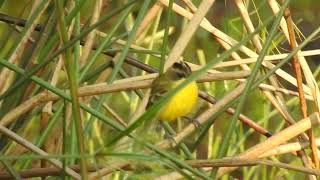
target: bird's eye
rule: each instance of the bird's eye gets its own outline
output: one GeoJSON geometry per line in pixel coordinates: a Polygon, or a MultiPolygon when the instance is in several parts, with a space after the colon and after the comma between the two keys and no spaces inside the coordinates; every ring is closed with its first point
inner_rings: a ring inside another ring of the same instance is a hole
{"type": "Polygon", "coordinates": [[[173,64],[173,68],[176,69],[183,69],[183,65],[180,63],[176,62],[173,64]]]}

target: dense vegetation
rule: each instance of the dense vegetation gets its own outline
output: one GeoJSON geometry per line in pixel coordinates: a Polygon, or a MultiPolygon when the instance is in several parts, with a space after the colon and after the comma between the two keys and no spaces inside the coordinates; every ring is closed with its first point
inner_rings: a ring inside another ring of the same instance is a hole
{"type": "Polygon", "coordinates": [[[314,179],[320,175],[318,151],[320,118],[319,63],[320,2],[316,0],[295,1],[291,0],[234,0],[230,1],[216,0],[167,0],[151,1],[123,0],[119,1],[101,0],[86,1],[82,0],[59,1],[37,0],[0,0],[0,179],[40,178],[111,179],[211,179],[217,178],[262,179],[314,179]],[[158,112],[176,93],[193,80],[197,80],[200,91],[197,105],[187,118],[180,118],[176,121],[160,123],[156,117],[158,112]],[[146,109],[152,80],[180,58],[187,62],[194,72],[185,81],[146,109]]]}

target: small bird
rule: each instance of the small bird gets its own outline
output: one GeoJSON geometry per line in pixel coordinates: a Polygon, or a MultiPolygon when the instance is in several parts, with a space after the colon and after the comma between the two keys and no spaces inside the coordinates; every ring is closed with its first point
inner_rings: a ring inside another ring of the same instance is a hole
{"type": "MultiPolygon", "coordinates": [[[[158,114],[159,120],[165,121],[169,121],[176,120],[177,118],[185,116],[191,112],[196,103],[198,95],[198,88],[196,82],[192,81],[173,96],[169,100],[160,110],[158,114]]],[[[164,95],[164,94],[178,86],[181,83],[192,73],[191,69],[186,62],[182,61],[174,63],[164,74],[160,74],[153,82],[151,88],[151,92],[149,100],[147,107],[153,104],[156,100],[164,95]]]]}

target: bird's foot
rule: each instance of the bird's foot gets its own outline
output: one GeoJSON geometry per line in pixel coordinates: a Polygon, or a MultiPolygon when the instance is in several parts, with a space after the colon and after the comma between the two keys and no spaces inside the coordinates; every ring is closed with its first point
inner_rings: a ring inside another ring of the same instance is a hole
{"type": "Polygon", "coordinates": [[[201,128],[202,125],[200,123],[197,119],[193,119],[187,116],[182,116],[182,118],[186,120],[190,123],[192,123],[195,127],[196,128],[201,128]]]}

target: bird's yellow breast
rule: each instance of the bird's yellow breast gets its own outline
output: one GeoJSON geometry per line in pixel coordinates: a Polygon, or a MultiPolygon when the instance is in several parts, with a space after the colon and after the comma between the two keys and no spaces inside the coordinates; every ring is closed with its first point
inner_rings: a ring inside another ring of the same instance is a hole
{"type": "MultiPolygon", "coordinates": [[[[160,120],[169,121],[177,119],[179,117],[184,116],[191,112],[193,108],[196,103],[198,95],[198,88],[196,82],[192,82],[186,86],[175,94],[164,107],[160,110],[159,114],[159,118],[160,120]]],[[[173,88],[180,84],[185,79],[183,79],[176,82],[173,88]]]]}

